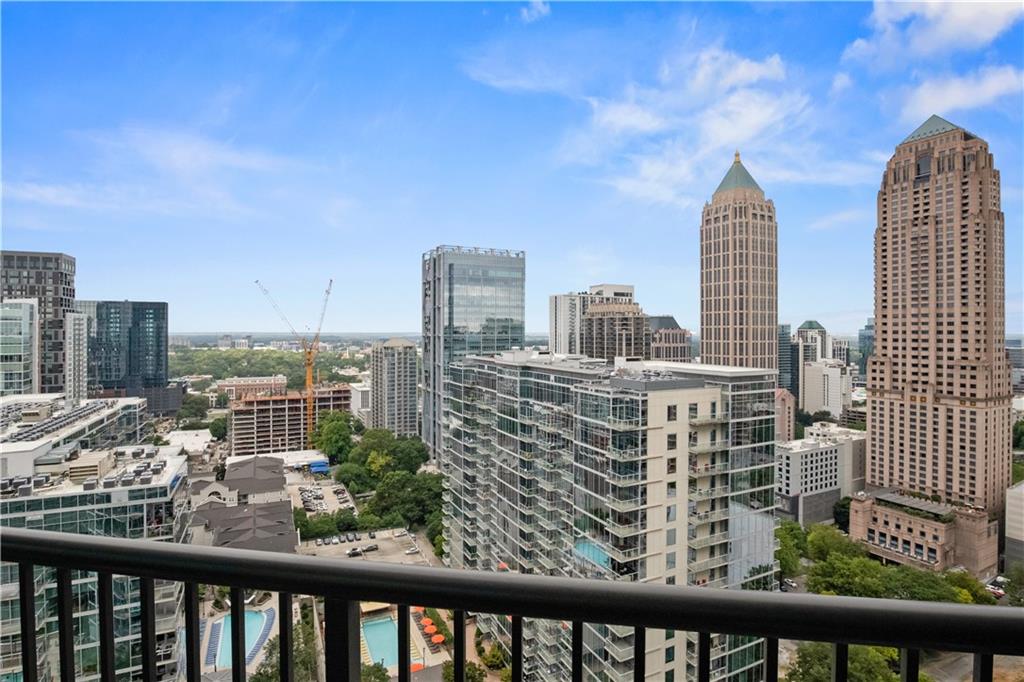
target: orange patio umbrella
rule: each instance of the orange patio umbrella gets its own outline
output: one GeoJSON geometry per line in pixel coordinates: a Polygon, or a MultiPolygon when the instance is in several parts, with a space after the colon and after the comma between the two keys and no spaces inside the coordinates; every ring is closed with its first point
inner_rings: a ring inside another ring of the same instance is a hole
{"type": "Polygon", "coordinates": [[[429,626],[433,624],[433,620],[429,617],[425,617],[421,619],[421,623],[425,626],[429,626]]]}
{"type": "Polygon", "coordinates": [[[425,668],[424,664],[417,662],[412,664],[410,668],[411,672],[416,672],[424,669],[425,668]]]}
{"type": "Polygon", "coordinates": [[[424,628],[424,632],[427,634],[433,634],[437,632],[437,627],[434,625],[429,625],[424,628]]]}
{"type": "Polygon", "coordinates": [[[412,608],[411,606],[411,611],[416,613],[420,613],[424,612],[424,607],[420,606],[413,606],[412,608]]]}
{"type": "Polygon", "coordinates": [[[436,634],[431,637],[431,641],[436,644],[438,644],[443,643],[445,639],[443,635],[439,634],[436,634]]]}

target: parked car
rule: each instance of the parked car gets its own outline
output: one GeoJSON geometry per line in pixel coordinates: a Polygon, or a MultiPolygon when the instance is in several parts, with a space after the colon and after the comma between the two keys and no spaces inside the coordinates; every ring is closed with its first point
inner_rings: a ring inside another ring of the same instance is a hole
{"type": "Polygon", "coordinates": [[[321,539],[320,538],[316,538],[315,542],[315,546],[319,547],[320,546],[323,544],[321,539]]]}
{"type": "Polygon", "coordinates": [[[362,550],[364,553],[368,552],[377,551],[380,547],[376,544],[370,544],[362,548],[362,550]]]}
{"type": "Polygon", "coordinates": [[[354,542],[356,540],[356,536],[353,532],[348,532],[346,535],[347,540],[350,542],[354,542]]]}
{"type": "Polygon", "coordinates": [[[785,584],[781,584],[783,585],[780,585],[780,592],[787,592],[790,590],[789,589],[785,584]]]}
{"type": "Polygon", "coordinates": [[[797,583],[793,580],[789,578],[784,578],[783,581],[784,585],[790,588],[797,588],[797,583]]]}
{"type": "Polygon", "coordinates": [[[415,546],[408,549],[403,552],[407,555],[411,555],[419,553],[419,548],[415,546]]]}
{"type": "Polygon", "coordinates": [[[375,539],[376,537],[376,533],[373,531],[369,531],[368,536],[371,539],[375,539]]]}
{"type": "Polygon", "coordinates": [[[407,531],[405,529],[396,530],[393,534],[394,537],[402,537],[407,535],[407,531]]]}
{"type": "Polygon", "coordinates": [[[332,544],[336,545],[340,543],[339,537],[338,536],[334,536],[332,539],[332,544]]]}
{"type": "Polygon", "coordinates": [[[355,548],[350,548],[347,552],[347,556],[351,557],[355,557],[362,556],[363,553],[364,552],[357,547],[353,547],[355,548]]]}
{"type": "Polygon", "coordinates": [[[1000,599],[1005,596],[1005,591],[999,587],[991,584],[986,586],[986,590],[988,590],[996,599],[1000,599]]]}
{"type": "Polygon", "coordinates": [[[361,536],[357,531],[355,534],[355,540],[357,541],[361,540],[361,536]]]}

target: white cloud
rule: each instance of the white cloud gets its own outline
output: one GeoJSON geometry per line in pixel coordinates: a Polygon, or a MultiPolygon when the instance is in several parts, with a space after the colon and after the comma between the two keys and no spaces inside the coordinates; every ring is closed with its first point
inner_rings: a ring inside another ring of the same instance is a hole
{"type": "Polygon", "coordinates": [[[550,5],[542,0],[532,0],[526,7],[520,8],[520,17],[523,23],[531,23],[545,17],[550,14],[550,5]]]}
{"type": "Polygon", "coordinates": [[[1024,4],[1017,2],[946,2],[900,3],[876,0],[870,20],[872,34],[865,38],[859,38],[849,45],[844,52],[843,59],[869,62],[878,67],[892,67],[905,63],[907,57],[926,57],[938,54],[973,50],[984,48],[1024,16],[1024,4]]]}
{"type": "Polygon", "coordinates": [[[808,225],[808,229],[812,231],[825,231],[850,225],[869,226],[873,229],[874,227],[875,217],[873,213],[865,209],[850,209],[836,212],[820,217],[808,225]]]}
{"type": "Polygon", "coordinates": [[[608,101],[590,98],[590,102],[593,109],[593,122],[595,126],[617,133],[653,133],[664,129],[668,123],[657,112],[631,101],[608,101]]]}
{"type": "Polygon", "coordinates": [[[902,119],[909,122],[920,122],[933,114],[942,114],[988,106],[1005,96],[1021,93],[1024,88],[1024,72],[1010,65],[995,67],[984,67],[968,75],[943,77],[926,80],[910,91],[904,102],[901,113],[902,119]]]}
{"type": "MultiPolygon", "coordinates": [[[[689,84],[691,90],[698,92],[716,91],[721,92],[737,87],[750,85],[762,81],[781,81],[785,79],[785,66],[779,54],[774,54],[759,62],[741,56],[733,52],[713,47],[701,51],[696,58],[689,84]]],[[[663,69],[663,80],[667,74],[663,69]]]]}
{"type": "Polygon", "coordinates": [[[833,78],[830,90],[830,95],[835,96],[848,89],[853,83],[852,79],[847,72],[837,72],[833,78]]]}

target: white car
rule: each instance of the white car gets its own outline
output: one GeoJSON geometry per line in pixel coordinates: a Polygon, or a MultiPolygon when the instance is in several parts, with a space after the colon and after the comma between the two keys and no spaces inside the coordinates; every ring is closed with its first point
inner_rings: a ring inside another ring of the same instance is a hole
{"type": "Polygon", "coordinates": [[[797,587],[797,583],[793,580],[789,578],[784,578],[783,582],[786,586],[791,588],[795,588],[797,587]]]}
{"type": "Polygon", "coordinates": [[[414,546],[408,549],[403,552],[407,555],[411,555],[419,553],[419,548],[414,546]]]}

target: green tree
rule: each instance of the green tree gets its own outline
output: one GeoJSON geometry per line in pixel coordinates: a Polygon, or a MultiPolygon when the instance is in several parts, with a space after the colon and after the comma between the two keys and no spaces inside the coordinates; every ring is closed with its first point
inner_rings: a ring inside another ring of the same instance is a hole
{"type": "Polygon", "coordinates": [[[840,530],[830,525],[816,524],[810,528],[807,534],[807,554],[812,560],[819,561],[826,560],[832,553],[838,553],[847,556],[864,556],[866,552],[864,547],[843,534],[840,530]]]}
{"type": "Polygon", "coordinates": [[[391,679],[386,667],[381,663],[375,663],[372,665],[363,664],[361,671],[361,682],[390,682],[391,679]]]}
{"type": "Polygon", "coordinates": [[[783,577],[791,578],[799,574],[800,570],[800,555],[794,544],[792,539],[785,535],[779,536],[777,531],[777,537],[779,541],[778,547],[775,552],[775,557],[779,564],[779,568],[783,577]]]}
{"type": "Polygon", "coordinates": [[[832,413],[826,410],[821,410],[813,413],[811,416],[812,423],[821,422],[831,422],[835,424],[836,420],[832,413]]]}
{"type": "Polygon", "coordinates": [[[385,429],[369,429],[364,432],[358,443],[355,444],[348,460],[365,466],[370,454],[374,452],[383,453],[390,453],[394,447],[395,439],[392,433],[385,429]]]}
{"type": "Polygon", "coordinates": [[[1009,606],[1024,607],[1024,563],[1017,562],[1010,565],[1006,572],[1005,576],[1008,581],[1005,587],[1009,606]]]}
{"type": "Polygon", "coordinates": [[[334,519],[337,531],[352,531],[358,529],[358,521],[352,511],[347,509],[342,509],[335,513],[334,519]]]}
{"type": "Polygon", "coordinates": [[[512,671],[510,667],[507,667],[501,670],[500,677],[500,682],[511,682],[512,678],[512,671]]]}
{"type": "Polygon", "coordinates": [[[967,590],[955,587],[940,575],[936,573],[919,569],[909,566],[900,565],[886,568],[885,576],[886,598],[905,599],[923,601],[950,602],[972,603],[971,595],[967,590]]]}
{"type": "Polygon", "coordinates": [[[335,471],[335,480],[344,483],[352,494],[358,494],[373,489],[375,481],[365,467],[359,464],[352,462],[344,462],[337,467],[335,471]]]}
{"type": "Polygon", "coordinates": [[[1024,449],[1024,420],[1016,421],[1012,428],[1013,449],[1018,450],[1024,449]]]}
{"type": "Polygon", "coordinates": [[[407,525],[411,526],[424,524],[427,518],[441,507],[442,480],[439,474],[422,473],[414,475],[406,471],[393,471],[385,475],[376,489],[374,496],[366,505],[367,510],[382,517],[395,513],[399,514],[407,525]]]}
{"type": "Polygon", "coordinates": [[[789,520],[783,520],[776,529],[776,538],[786,537],[791,541],[801,556],[806,556],[807,552],[807,533],[803,527],[797,522],[789,520]]]}
{"type": "Polygon", "coordinates": [[[849,556],[838,552],[829,555],[826,559],[817,563],[810,569],[807,583],[808,591],[821,594],[884,598],[887,593],[885,567],[874,561],[865,557],[849,556]]]}
{"type": "Polygon", "coordinates": [[[492,670],[497,670],[505,667],[507,663],[507,659],[504,649],[497,644],[493,644],[481,658],[481,662],[488,668],[492,670]]]}
{"type": "Polygon", "coordinates": [[[836,527],[845,532],[849,533],[849,520],[851,497],[847,496],[835,503],[833,507],[833,516],[836,527]]]}
{"type": "Polygon", "coordinates": [[[392,451],[395,469],[407,471],[414,474],[418,472],[421,466],[428,461],[429,455],[426,446],[418,436],[396,438],[392,451]]]}
{"type": "Polygon", "coordinates": [[[378,480],[382,478],[384,474],[392,470],[392,456],[386,452],[377,451],[375,450],[368,455],[366,462],[366,467],[374,479],[378,480]]]}
{"type": "Polygon", "coordinates": [[[209,424],[209,429],[212,437],[219,441],[225,440],[227,433],[227,421],[226,417],[219,417],[212,420],[209,424]]]}
{"type": "Polygon", "coordinates": [[[331,464],[342,462],[347,458],[352,447],[351,414],[341,411],[329,411],[319,414],[311,441],[313,445],[327,456],[331,464]]]}
{"type": "MultiPolygon", "coordinates": [[[[832,679],[831,668],[831,646],[825,643],[811,642],[798,645],[796,661],[785,678],[786,682],[827,682],[832,679]]],[[[848,670],[850,682],[896,682],[899,678],[890,668],[889,661],[883,650],[877,647],[855,646],[849,648],[848,670]]]]}
{"type": "Polygon", "coordinates": [[[943,578],[948,584],[957,589],[963,590],[969,594],[972,602],[976,604],[984,604],[991,605],[996,603],[996,599],[987,591],[982,583],[965,571],[952,571],[944,574],[943,578]]]}
{"type": "Polygon", "coordinates": [[[225,393],[218,393],[216,397],[216,401],[215,403],[217,408],[224,408],[228,407],[229,403],[229,396],[225,393]]]}
{"type": "MultiPolygon", "coordinates": [[[[464,670],[466,682],[485,682],[486,678],[486,671],[477,664],[471,661],[466,661],[464,670]]],[[[454,665],[452,661],[444,661],[442,668],[442,678],[443,682],[454,682],[454,665]]]]}
{"type": "MultiPolygon", "coordinates": [[[[316,682],[317,658],[315,646],[315,635],[308,605],[303,605],[300,623],[295,629],[292,653],[294,681],[299,682],[316,682]]],[[[280,656],[279,638],[275,636],[269,640],[265,648],[265,658],[258,667],[247,679],[251,682],[277,682],[280,678],[279,670],[280,656]]]]}
{"type": "Polygon", "coordinates": [[[205,419],[209,405],[209,401],[206,396],[192,393],[186,393],[183,398],[182,405],[177,414],[176,417],[179,422],[196,419],[200,420],[205,419]]]}

